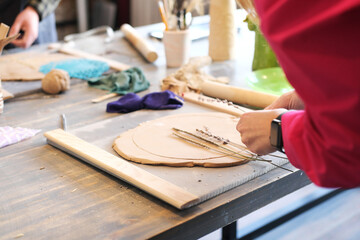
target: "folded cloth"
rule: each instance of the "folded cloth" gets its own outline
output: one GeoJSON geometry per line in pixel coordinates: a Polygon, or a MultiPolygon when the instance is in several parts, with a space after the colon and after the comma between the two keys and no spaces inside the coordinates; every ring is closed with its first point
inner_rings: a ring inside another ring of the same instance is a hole
{"type": "Polygon", "coordinates": [[[59,69],[67,71],[72,78],[77,78],[86,80],[87,79],[101,76],[103,73],[109,70],[109,65],[105,62],[100,61],[96,60],[84,59],[71,59],[73,60],[69,60],[54,62],[44,65],[40,67],[40,72],[46,74],[52,70],[53,69],[59,69]]]}
{"type": "Polygon", "coordinates": [[[150,85],[149,81],[148,81],[140,68],[134,67],[123,71],[110,74],[109,75],[96,78],[87,79],[89,86],[105,90],[123,95],[132,92],[139,92],[148,89],[150,85]]]}
{"type": "Polygon", "coordinates": [[[122,97],[116,101],[108,103],[106,111],[110,113],[127,113],[142,109],[156,109],[154,110],[163,109],[176,109],[182,107],[183,103],[183,99],[172,92],[168,90],[167,91],[150,93],[141,98],[137,95],[133,93],[129,93],[122,97]]]}
{"type": "Polygon", "coordinates": [[[0,127],[0,148],[16,143],[33,136],[40,132],[41,130],[36,129],[20,128],[21,127],[14,128],[7,126],[3,127],[0,127]]]}

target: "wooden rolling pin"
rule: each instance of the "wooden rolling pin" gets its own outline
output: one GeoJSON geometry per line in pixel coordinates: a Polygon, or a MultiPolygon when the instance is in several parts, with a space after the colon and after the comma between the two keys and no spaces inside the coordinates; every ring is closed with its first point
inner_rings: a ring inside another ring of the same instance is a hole
{"type": "Polygon", "coordinates": [[[278,98],[278,96],[271,94],[264,93],[248,89],[241,88],[227,85],[209,81],[204,81],[201,86],[201,92],[206,95],[209,96],[222,99],[225,99],[232,102],[240,104],[247,105],[255,107],[264,108],[268,106],[278,98]]]}
{"type": "Polygon", "coordinates": [[[124,34],[126,38],[144,57],[145,59],[151,63],[155,61],[158,57],[158,55],[154,47],[149,44],[146,40],[142,38],[138,32],[131,26],[128,24],[123,24],[120,28],[120,29],[124,34]]]}

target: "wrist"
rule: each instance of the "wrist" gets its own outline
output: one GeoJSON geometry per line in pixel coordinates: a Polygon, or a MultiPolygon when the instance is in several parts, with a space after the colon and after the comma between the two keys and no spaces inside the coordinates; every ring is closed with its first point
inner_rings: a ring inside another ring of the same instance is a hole
{"type": "Polygon", "coordinates": [[[273,119],[271,123],[270,138],[270,144],[278,150],[282,152],[284,152],[283,144],[282,127],[281,121],[282,115],[286,113],[288,111],[283,111],[285,112],[280,113],[277,117],[273,119]]]}
{"type": "Polygon", "coordinates": [[[35,7],[31,5],[27,5],[27,7],[23,10],[26,11],[32,15],[32,16],[36,17],[36,18],[39,22],[41,18],[41,16],[39,12],[35,7]]]}

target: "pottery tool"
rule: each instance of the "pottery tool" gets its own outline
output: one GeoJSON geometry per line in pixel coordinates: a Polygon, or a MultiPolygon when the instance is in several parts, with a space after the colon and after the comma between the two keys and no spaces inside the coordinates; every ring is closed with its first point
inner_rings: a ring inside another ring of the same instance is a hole
{"type": "Polygon", "coordinates": [[[7,35],[9,30],[9,26],[5,25],[7,24],[1,23],[0,26],[0,39],[2,39],[6,38],[7,35]]]}
{"type": "Polygon", "coordinates": [[[233,103],[226,100],[217,99],[192,92],[186,92],[181,96],[183,97],[185,101],[195,103],[215,110],[233,115],[239,117],[245,112],[252,111],[250,109],[233,104],[233,103]]]}
{"type": "Polygon", "coordinates": [[[1,89],[3,100],[5,100],[10,99],[14,97],[14,95],[3,88],[1,89]]]}
{"type": "Polygon", "coordinates": [[[264,93],[248,89],[227,85],[214,82],[210,81],[204,81],[201,85],[201,92],[206,95],[209,96],[222,99],[226,99],[235,103],[261,108],[265,108],[273,102],[279,97],[272,94],[264,93]]]}
{"type": "MultiPolygon", "coordinates": [[[[158,4],[161,17],[162,20],[165,26],[165,31],[168,31],[169,29],[167,16],[167,12],[165,6],[164,7],[164,2],[162,0],[158,0],[158,4]]],[[[167,2],[166,0],[165,2],[167,2]]]]}
{"type": "Polygon", "coordinates": [[[114,32],[112,28],[108,26],[100,26],[98,27],[97,27],[81,33],[77,33],[68,35],[65,36],[64,39],[65,42],[69,42],[93,36],[102,34],[106,34],[107,37],[105,38],[104,42],[107,43],[111,42],[114,38],[114,32]]]}
{"type": "Polygon", "coordinates": [[[130,68],[130,66],[119,62],[117,61],[102,57],[97,55],[82,51],[82,50],[75,49],[65,44],[55,43],[48,45],[49,50],[50,49],[56,50],[59,52],[78,57],[102,61],[108,63],[109,66],[113,69],[120,71],[126,70],[126,69],[130,68]]]}
{"type": "Polygon", "coordinates": [[[78,158],[104,171],[129,183],[168,203],[179,209],[187,208],[197,203],[199,199],[193,194],[173,184],[138,167],[102,149],[60,129],[56,129],[45,133],[44,134],[49,144],[78,158]]]}
{"type": "Polygon", "coordinates": [[[61,114],[60,116],[60,120],[61,128],[62,129],[65,131],[67,130],[67,122],[65,114],[61,114]]]}
{"type": "Polygon", "coordinates": [[[117,93],[110,93],[93,99],[91,100],[93,104],[94,103],[98,103],[114,97],[119,96],[119,94],[117,93]]]}
{"type": "Polygon", "coordinates": [[[127,24],[123,24],[120,28],[120,30],[124,33],[125,37],[141,54],[145,59],[151,63],[155,61],[158,57],[158,55],[154,47],[151,45],[143,38],[140,35],[131,25],[127,24]]]}
{"type": "MultiPolygon", "coordinates": [[[[21,34],[19,34],[13,35],[15,36],[7,37],[7,35],[10,27],[5,24],[1,23],[0,26],[0,55],[1,55],[3,48],[9,43],[15,39],[21,34]]],[[[1,76],[0,78],[0,113],[2,113],[4,108],[4,100],[13,97],[13,95],[2,88],[1,81],[1,76]]]]}

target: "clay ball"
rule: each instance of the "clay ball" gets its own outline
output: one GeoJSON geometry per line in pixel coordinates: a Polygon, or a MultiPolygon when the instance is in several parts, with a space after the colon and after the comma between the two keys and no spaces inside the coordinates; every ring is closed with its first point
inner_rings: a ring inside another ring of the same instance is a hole
{"type": "Polygon", "coordinates": [[[42,80],[42,88],[44,92],[51,94],[57,94],[70,88],[70,77],[68,73],[66,71],[58,69],[53,69],[48,73],[46,74],[42,80]]]}

